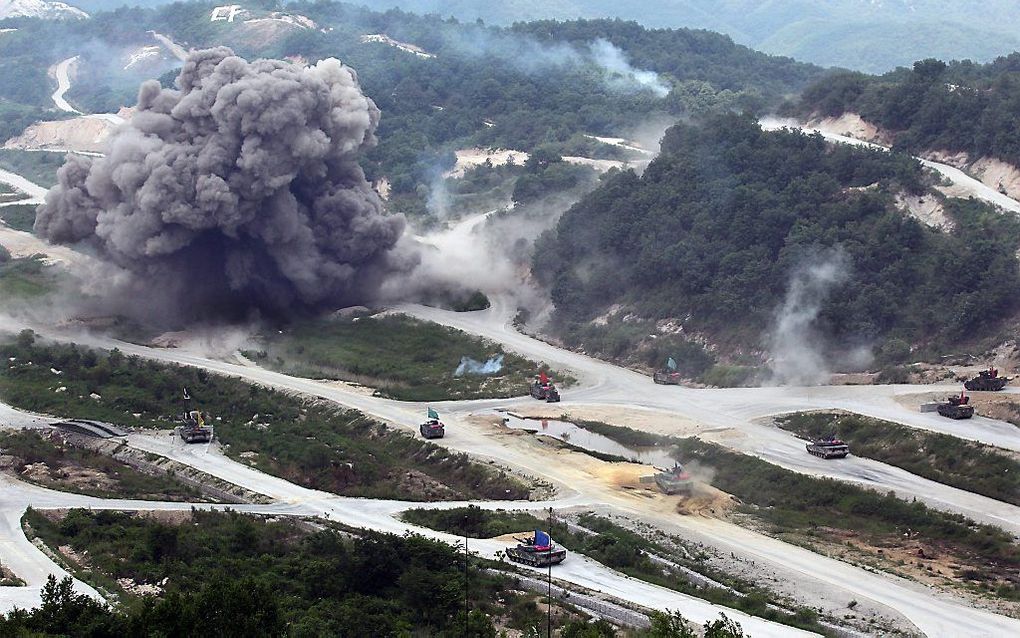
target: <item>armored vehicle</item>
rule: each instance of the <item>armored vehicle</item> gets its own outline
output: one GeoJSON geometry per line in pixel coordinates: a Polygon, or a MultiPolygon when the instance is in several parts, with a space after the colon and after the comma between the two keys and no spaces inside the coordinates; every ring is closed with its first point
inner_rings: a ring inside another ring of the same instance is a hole
{"type": "Polygon", "coordinates": [[[547,533],[537,530],[532,538],[517,539],[518,545],[505,550],[507,558],[513,561],[537,567],[544,567],[561,563],[566,557],[566,550],[555,545],[547,533]]]}
{"type": "Polygon", "coordinates": [[[213,432],[211,425],[209,425],[210,417],[209,413],[203,413],[197,410],[193,410],[183,414],[180,420],[181,424],[176,427],[177,434],[187,443],[205,443],[212,440],[213,432]]]}
{"type": "Polygon", "coordinates": [[[938,405],[937,410],[940,415],[946,417],[953,419],[968,419],[972,417],[974,413],[974,407],[969,404],[969,397],[962,393],[958,396],[954,395],[949,397],[946,402],[938,405]]]}
{"type": "Polygon", "coordinates": [[[668,495],[681,494],[690,494],[692,490],[692,477],[679,462],[675,462],[675,466],[671,469],[655,468],[660,471],[654,477],[654,481],[661,491],[668,495]]]}
{"type": "Polygon", "coordinates": [[[442,438],[445,436],[445,427],[443,423],[437,420],[429,420],[419,426],[420,433],[425,439],[442,438]]]}
{"type": "Polygon", "coordinates": [[[445,436],[445,425],[440,421],[438,413],[433,408],[427,408],[427,420],[419,426],[419,432],[425,439],[442,438],[445,436]]]}
{"type": "Polygon", "coordinates": [[[530,395],[534,398],[551,402],[560,402],[560,397],[558,391],[546,374],[543,371],[536,380],[530,385],[530,395]]]}
{"type": "Polygon", "coordinates": [[[806,446],[807,451],[813,455],[824,459],[837,458],[845,458],[849,453],[849,447],[845,442],[833,436],[823,439],[814,440],[806,446]]]}
{"type": "Polygon", "coordinates": [[[665,368],[655,371],[653,375],[653,380],[655,384],[674,385],[679,385],[681,382],[681,376],[677,369],[677,363],[671,356],[667,361],[665,368]]]}
{"type": "Polygon", "coordinates": [[[986,370],[979,371],[979,376],[965,382],[964,387],[969,391],[1001,391],[1007,384],[1010,378],[999,376],[997,368],[990,368],[986,370]]]}
{"type": "Polygon", "coordinates": [[[660,370],[653,373],[653,380],[656,384],[671,385],[679,385],[681,382],[681,376],[679,372],[671,372],[667,370],[660,370]]]}

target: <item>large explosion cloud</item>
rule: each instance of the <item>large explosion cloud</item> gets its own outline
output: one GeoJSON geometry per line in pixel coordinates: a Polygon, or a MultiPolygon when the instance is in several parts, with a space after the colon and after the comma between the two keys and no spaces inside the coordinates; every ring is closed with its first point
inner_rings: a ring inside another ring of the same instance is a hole
{"type": "Polygon", "coordinates": [[[357,162],[358,154],[375,143],[374,133],[380,114],[374,103],[361,92],[355,71],[330,58],[308,67],[277,60],[245,61],[223,47],[190,53],[176,82],[180,90],[164,89],[154,80],[141,85],[135,115],[112,136],[104,158],[69,157],[36,217],[35,233],[55,243],[82,243],[103,260],[117,265],[122,273],[107,299],[121,310],[128,306],[145,306],[156,316],[183,318],[236,315],[256,310],[271,314],[286,314],[294,309],[332,307],[370,297],[387,274],[402,266],[395,249],[404,231],[404,217],[388,215],[357,162]]]}

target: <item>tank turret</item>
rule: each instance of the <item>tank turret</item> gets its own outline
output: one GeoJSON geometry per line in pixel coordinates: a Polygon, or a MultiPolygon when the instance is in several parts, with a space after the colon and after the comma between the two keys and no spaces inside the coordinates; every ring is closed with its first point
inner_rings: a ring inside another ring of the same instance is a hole
{"type": "Polygon", "coordinates": [[[833,436],[823,439],[817,439],[806,445],[807,451],[811,454],[825,459],[836,458],[845,458],[849,453],[849,446],[843,441],[833,436]]]}
{"type": "Polygon", "coordinates": [[[1009,381],[1009,377],[1000,376],[997,369],[995,367],[980,371],[978,376],[965,382],[964,387],[969,391],[999,391],[1003,389],[1009,381]]]}
{"type": "Polygon", "coordinates": [[[658,370],[653,373],[653,380],[655,384],[672,385],[679,385],[681,382],[681,376],[676,361],[671,357],[669,357],[664,368],[658,370]]]}
{"type": "Polygon", "coordinates": [[[536,530],[534,536],[521,539],[515,539],[518,543],[516,547],[512,547],[505,550],[506,557],[513,561],[536,567],[544,567],[561,563],[566,557],[566,550],[554,544],[546,532],[536,530]]]}
{"type": "Polygon", "coordinates": [[[211,416],[198,410],[191,410],[183,414],[179,419],[180,425],[177,426],[176,430],[179,436],[187,443],[202,443],[211,442],[213,435],[213,430],[211,424],[211,416]]]}
{"type": "Polygon", "coordinates": [[[560,396],[555,386],[545,372],[541,372],[540,374],[530,386],[530,394],[533,398],[550,402],[560,402],[560,396]]]}
{"type": "Polygon", "coordinates": [[[693,480],[691,476],[679,462],[675,462],[673,469],[655,468],[660,471],[654,477],[654,481],[661,491],[668,495],[679,494],[690,494],[692,490],[693,480]]]}
{"type": "Polygon", "coordinates": [[[970,398],[962,391],[960,395],[953,395],[947,398],[946,402],[939,404],[937,410],[940,415],[952,419],[970,419],[974,414],[974,407],[968,403],[970,398]]]}
{"type": "Polygon", "coordinates": [[[419,426],[419,431],[422,437],[426,439],[441,438],[445,436],[445,424],[440,420],[439,415],[435,410],[430,407],[427,410],[427,420],[419,426]]]}

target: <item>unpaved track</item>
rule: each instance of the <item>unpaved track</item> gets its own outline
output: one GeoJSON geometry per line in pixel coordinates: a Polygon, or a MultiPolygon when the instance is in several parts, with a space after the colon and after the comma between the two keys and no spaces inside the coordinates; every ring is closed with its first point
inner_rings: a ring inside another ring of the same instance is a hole
{"type": "MultiPolygon", "coordinates": [[[[128,438],[129,444],[143,450],[161,454],[271,496],[279,502],[268,505],[217,505],[101,499],[52,491],[0,476],[0,501],[5,525],[0,527],[0,548],[4,548],[5,564],[29,584],[24,588],[0,588],[0,611],[6,611],[16,605],[38,604],[38,590],[48,574],[66,575],[51,560],[23,536],[18,522],[26,507],[49,509],[72,507],[124,510],[186,510],[192,507],[281,515],[318,516],[359,527],[397,534],[413,531],[454,544],[459,543],[460,537],[409,525],[399,520],[396,515],[409,507],[450,507],[467,504],[454,502],[435,504],[347,498],[300,487],[245,467],[204,446],[185,446],[168,437],[133,435],[128,438]]],[[[754,636],[794,636],[810,634],[714,605],[705,601],[629,578],[576,554],[555,571],[558,580],[606,592],[631,603],[653,608],[681,610],[687,618],[702,624],[724,613],[736,620],[754,636]]],[[[577,498],[546,502],[491,502],[474,504],[489,508],[512,506],[527,509],[577,505],[577,498]]],[[[508,546],[508,542],[478,539],[469,544],[471,552],[492,559],[508,546]]],[[[78,582],[76,590],[97,595],[90,587],[78,582]]]]}
{"type": "Polygon", "coordinates": [[[57,108],[63,111],[76,114],[82,113],[71,106],[64,97],[65,93],[70,89],[69,69],[70,65],[76,62],[79,56],[74,56],[58,63],[50,67],[50,73],[57,79],[58,87],[51,97],[57,108]]]}
{"type": "Polygon", "coordinates": [[[0,182],[6,183],[27,194],[31,198],[27,200],[23,200],[13,203],[20,204],[27,204],[25,203],[37,204],[42,203],[48,190],[15,173],[0,169],[0,182]]]}
{"type": "MultiPolygon", "coordinates": [[[[949,165],[916,157],[924,166],[937,172],[944,177],[948,178],[953,184],[967,194],[995,205],[1014,213],[1020,213],[1020,202],[1001,193],[977,179],[968,175],[959,169],[949,165]]],[[[772,130],[787,128],[800,130],[810,134],[818,133],[828,140],[835,142],[889,151],[888,147],[854,138],[825,131],[805,125],[792,119],[764,118],[760,123],[763,129],[772,130]]]]}
{"type": "MultiPolygon", "coordinates": [[[[836,478],[896,492],[903,498],[917,498],[935,507],[955,511],[1020,535],[1020,508],[922,478],[892,466],[852,456],[840,461],[826,461],[805,453],[802,441],[785,431],[757,422],[765,416],[803,410],[842,409],[909,425],[960,436],[1014,450],[1020,450],[1020,428],[990,419],[976,418],[965,425],[941,417],[912,412],[894,400],[897,395],[919,391],[909,386],[837,386],[802,388],[744,388],[703,390],[655,385],[647,376],[578,354],[559,349],[514,331],[511,321],[511,311],[505,300],[497,298],[489,310],[473,313],[454,313],[424,306],[403,306],[400,311],[494,340],[522,355],[570,371],[583,380],[581,388],[561,390],[563,411],[576,404],[616,405],[620,410],[658,409],[701,424],[710,430],[701,437],[802,473],[836,478]]],[[[440,404],[440,408],[457,411],[509,406],[518,401],[483,401],[440,404]]],[[[925,393],[935,389],[925,385],[925,393]]]]}
{"type": "MultiPolygon", "coordinates": [[[[509,401],[471,401],[443,406],[449,414],[450,435],[441,442],[451,448],[494,459],[523,472],[547,478],[563,488],[564,504],[602,504],[627,511],[646,519],[676,527],[776,569],[778,573],[793,573],[809,583],[813,578],[844,591],[848,599],[865,599],[893,608],[929,635],[1005,635],[1020,631],[1019,621],[971,608],[949,596],[935,594],[915,584],[885,575],[874,575],[840,562],[721,521],[668,514],[650,514],[640,498],[587,479],[574,468],[550,461],[547,455],[508,442],[461,417],[469,411],[523,402],[509,401]]],[[[509,348],[572,370],[589,386],[564,392],[564,407],[593,392],[602,398],[615,396],[619,404],[644,403],[646,396],[655,395],[658,409],[675,409],[696,419],[733,428],[737,432],[769,431],[791,440],[791,435],[728,415],[726,409],[757,416],[770,406],[751,408],[755,397],[771,396],[782,410],[825,407],[831,392],[819,392],[817,388],[789,389],[769,395],[726,391],[702,391],[653,385],[645,376],[562,350],[511,331],[508,313],[496,303],[490,311],[458,314],[411,307],[402,309],[444,323],[477,324],[483,327],[469,330],[505,343],[509,348]]],[[[192,365],[258,382],[265,385],[319,396],[354,408],[398,426],[414,430],[424,407],[420,405],[384,400],[310,380],[294,378],[269,371],[212,360],[177,350],[152,349],[102,338],[74,338],[79,342],[101,347],[119,347],[121,351],[163,361],[192,365]]],[[[256,473],[258,480],[244,474],[255,471],[235,463],[202,459],[194,446],[176,451],[162,450],[165,454],[214,475],[299,506],[323,507],[322,497],[308,497],[308,491],[292,486],[285,495],[278,492],[280,480],[256,473]]],[[[403,527],[400,522],[376,520],[381,529],[396,531],[403,527]]],[[[913,476],[917,489],[931,490],[936,484],[913,476]]],[[[132,443],[147,450],[155,443],[138,438],[132,443]]],[[[384,506],[362,500],[358,511],[384,506]]],[[[839,463],[819,465],[839,476],[839,463]]],[[[960,491],[953,496],[980,498],[960,491]]],[[[346,522],[354,513],[338,513],[346,522]]],[[[804,452],[797,456],[818,463],[804,452]]],[[[980,512],[982,504],[975,500],[973,509],[980,512]]]]}

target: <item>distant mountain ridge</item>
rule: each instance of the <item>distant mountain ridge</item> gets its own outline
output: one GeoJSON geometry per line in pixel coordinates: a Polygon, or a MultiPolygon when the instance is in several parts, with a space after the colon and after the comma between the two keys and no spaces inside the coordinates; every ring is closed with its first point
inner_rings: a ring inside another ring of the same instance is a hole
{"type": "Polygon", "coordinates": [[[559,19],[613,17],[635,20],[646,26],[704,28],[727,34],[737,42],[768,53],[790,56],[802,61],[879,73],[924,58],[989,60],[1020,48],[1020,36],[1012,26],[1020,22],[1020,3],[1004,0],[957,0],[833,0],[826,2],[803,0],[645,0],[638,2],[599,0],[506,0],[497,4],[472,0],[360,0],[373,9],[399,8],[417,13],[430,12],[470,21],[478,19],[497,24],[546,18],[559,19]]]}
{"type": "Polygon", "coordinates": [[[41,0],[0,0],[0,19],[20,17],[34,17],[46,19],[88,19],[89,14],[76,7],[60,2],[41,0]]]}

